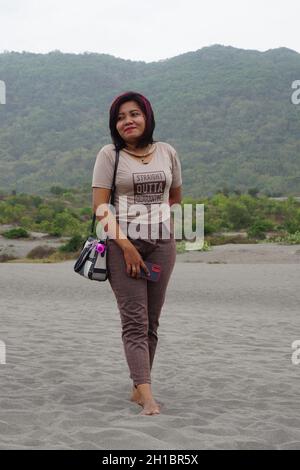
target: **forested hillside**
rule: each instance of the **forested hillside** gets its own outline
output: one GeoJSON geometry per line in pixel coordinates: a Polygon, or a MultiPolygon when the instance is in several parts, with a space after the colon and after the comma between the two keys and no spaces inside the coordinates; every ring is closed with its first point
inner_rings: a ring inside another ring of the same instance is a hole
{"type": "Polygon", "coordinates": [[[87,53],[79,55],[54,52],[42,54],[8,52],[0,54],[0,80],[6,81],[6,105],[0,105],[0,190],[45,194],[54,184],[69,187],[89,187],[96,154],[101,147],[110,141],[108,125],[108,109],[115,95],[127,90],[136,90],[146,95],[153,105],[156,121],[155,140],[169,141],[177,150],[182,163],[184,186],[184,194],[198,197],[210,195],[223,188],[243,190],[256,187],[263,193],[271,195],[300,195],[300,105],[291,104],[292,82],[300,78],[300,54],[284,48],[263,52],[249,51],[215,45],[165,60],[150,63],[128,61],[104,54],[87,53]]]}

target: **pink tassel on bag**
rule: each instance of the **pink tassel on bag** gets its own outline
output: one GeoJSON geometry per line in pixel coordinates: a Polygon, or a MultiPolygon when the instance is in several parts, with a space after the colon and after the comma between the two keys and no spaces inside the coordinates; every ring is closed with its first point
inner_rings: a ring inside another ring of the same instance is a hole
{"type": "Polygon", "coordinates": [[[97,243],[96,247],[96,251],[101,254],[105,251],[106,247],[105,245],[101,243],[97,243]]]}

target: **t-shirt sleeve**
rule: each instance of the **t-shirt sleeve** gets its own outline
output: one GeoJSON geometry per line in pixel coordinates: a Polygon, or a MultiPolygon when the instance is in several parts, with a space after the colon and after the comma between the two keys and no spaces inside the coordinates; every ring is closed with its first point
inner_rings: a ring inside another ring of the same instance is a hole
{"type": "Polygon", "coordinates": [[[179,158],[175,149],[173,147],[172,149],[171,155],[172,161],[172,179],[171,188],[175,188],[181,186],[182,184],[181,165],[179,158]]]}
{"type": "Polygon", "coordinates": [[[106,148],[104,146],[99,152],[96,158],[96,161],[94,167],[92,181],[92,187],[100,187],[110,189],[112,186],[115,160],[115,155],[106,148]]]}

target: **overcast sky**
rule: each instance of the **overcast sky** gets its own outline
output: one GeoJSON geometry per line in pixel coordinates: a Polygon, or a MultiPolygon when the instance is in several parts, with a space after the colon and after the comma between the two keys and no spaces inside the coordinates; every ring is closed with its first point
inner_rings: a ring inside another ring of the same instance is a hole
{"type": "Polygon", "coordinates": [[[57,49],[63,52],[73,52],[78,53],[86,51],[110,54],[120,58],[150,62],[171,57],[214,44],[230,45],[244,49],[254,49],[262,51],[283,46],[300,52],[300,0],[115,0],[0,0],[0,52],[6,50],[40,52],[44,53],[57,49]]]}

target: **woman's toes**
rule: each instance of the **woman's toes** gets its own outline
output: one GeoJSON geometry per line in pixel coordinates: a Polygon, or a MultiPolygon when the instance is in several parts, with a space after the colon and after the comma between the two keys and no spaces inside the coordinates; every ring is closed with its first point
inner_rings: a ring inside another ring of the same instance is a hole
{"type": "Polygon", "coordinates": [[[143,411],[139,414],[144,415],[153,415],[160,414],[160,407],[157,403],[153,402],[149,402],[151,403],[145,403],[143,406],[143,411]]]}

